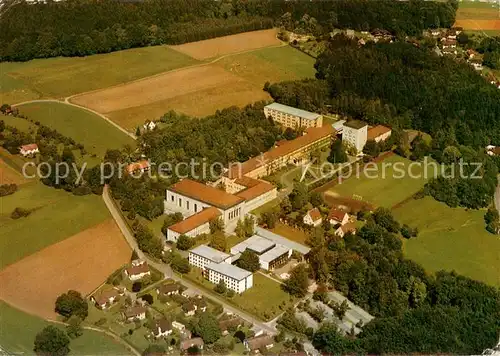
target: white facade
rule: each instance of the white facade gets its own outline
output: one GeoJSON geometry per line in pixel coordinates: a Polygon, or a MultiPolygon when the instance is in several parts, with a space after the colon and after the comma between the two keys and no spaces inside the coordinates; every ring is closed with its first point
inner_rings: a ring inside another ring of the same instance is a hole
{"type": "MultiPolygon", "coordinates": [[[[209,222],[207,222],[183,234],[191,238],[193,238],[197,236],[202,234],[206,234],[210,233],[210,227],[209,222]]],[[[167,231],[167,239],[168,241],[177,242],[178,238],[181,234],[168,228],[167,231]]]]}
{"type": "Polygon", "coordinates": [[[38,148],[28,149],[21,148],[20,150],[20,154],[25,157],[28,156],[33,155],[40,152],[38,148]]]}
{"type": "Polygon", "coordinates": [[[184,331],[185,329],[185,325],[176,321],[173,321],[172,323],[172,327],[180,331],[184,331]]]}
{"type": "Polygon", "coordinates": [[[349,216],[346,212],[345,214],[342,218],[342,219],[335,218],[331,216],[329,221],[331,225],[338,225],[336,224],[345,225],[349,220],[349,216]]]}
{"type": "MultiPolygon", "coordinates": [[[[247,276],[241,278],[233,276],[231,273],[227,273],[217,270],[211,268],[216,266],[211,265],[207,267],[208,272],[208,278],[211,283],[218,284],[222,280],[224,281],[227,288],[232,290],[238,293],[242,293],[253,286],[253,274],[249,272],[247,276]]],[[[240,268],[227,264],[228,270],[233,269],[237,269],[241,270],[240,268]]],[[[242,270],[246,272],[248,271],[242,270]]]]}
{"type": "Polygon", "coordinates": [[[318,219],[314,220],[311,216],[309,212],[305,214],[303,219],[303,223],[307,225],[314,226],[314,227],[318,226],[322,223],[322,219],[321,217],[318,219]]]}
{"type": "Polygon", "coordinates": [[[222,263],[231,264],[231,256],[227,254],[217,250],[205,245],[201,245],[189,251],[188,259],[189,263],[194,266],[203,270],[205,270],[207,265],[211,263],[222,263]]]}
{"type": "Polygon", "coordinates": [[[145,277],[150,275],[150,271],[144,272],[137,274],[128,275],[127,271],[125,271],[125,272],[130,280],[132,281],[136,281],[141,279],[145,277]]]}
{"type": "Polygon", "coordinates": [[[169,335],[172,334],[173,330],[164,330],[163,332],[160,326],[157,326],[157,328],[154,332],[154,336],[157,338],[164,337],[169,335]]]}
{"type": "Polygon", "coordinates": [[[277,198],[277,190],[275,187],[274,189],[246,202],[244,212],[246,214],[271,201],[277,198]]]}
{"type": "Polygon", "coordinates": [[[310,112],[285,105],[277,103],[273,103],[264,107],[264,113],[266,117],[271,117],[275,121],[286,127],[294,128],[305,127],[303,128],[318,127],[322,127],[322,115],[310,112]]]}
{"type": "Polygon", "coordinates": [[[367,140],[367,134],[368,128],[367,124],[361,125],[354,127],[348,124],[350,123],[345,123],[343,127],[342,138],[343,141],[350,146],[354,147],[357,152],[358,153],[362,152],[367,140]]]}

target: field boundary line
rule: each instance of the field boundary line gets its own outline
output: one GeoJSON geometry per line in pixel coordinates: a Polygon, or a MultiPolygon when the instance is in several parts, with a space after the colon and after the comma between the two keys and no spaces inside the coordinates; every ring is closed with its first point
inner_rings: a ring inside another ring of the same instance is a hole
{"type": "Polygon", "coordinates": [[[85,110],[96,115],[97,115],[109,123],[113,126],[133,139],[136,140],[137,138],[136,136],[123,128],[108,118],[104,115],[92,109],[71,102],[65,97],[64,101],[56,99],[38,99],[26,101],[19,103],[13,104],[12,107],[16,107],[28,104],[35,103],[52,102],[59,103],[75,107],[81,109],[85,110]]]}

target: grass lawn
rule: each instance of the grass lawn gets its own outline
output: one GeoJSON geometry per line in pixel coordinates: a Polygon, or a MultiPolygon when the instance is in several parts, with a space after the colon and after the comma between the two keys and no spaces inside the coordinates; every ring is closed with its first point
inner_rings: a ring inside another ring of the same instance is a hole
{"type": "MultiPolygon", "coordinates": [[[[282,290],[280,284],[258,273],[253,273],[253,286],[240,295],[236,295],[230,299],[226,299],[229,303],[266,321],[272,320],[283,312],[294,302],[295,299],[282,290]]],[[[215,285],[201,276],[200,270],[193,268],[190,273],[184,277],[204,287],[213,293],[217,295],[213,290],[215,285]]]]}
{"type": "Polygon", "coordinates": [[[166,46],[154,46],[121,51],[84,57],[61,57],[46,59],[37,59],[22,63],[14,63],[8,62],[0,63],[0,94],[3,98],[3,101],[11,104],[27,100],[42,98],[59,98],[79,93],[120,84],[159,73],[190,65],[196,64],[200,62],[166,46]]]}
{"type": "Polygon", "coordinates": [[[82,143],[87,151],[100,157],[104,157],[106,149],[113,148],[120,148],[126,144],[134,145],[134,140],[100,117],[94,114],[82,109],[61,103],[49,102],[39,102],[23,105],[19,107],[20,112],[28,117],[62,133],[63,135],[71,137],[78,143],[82,143]]]}
{"type": "Polygon", "coordinates": [[[28,132],[31,130],[36,130],[36,125],[33,124],[27,120],[21,118],[17,118],[13,117],[13,116],[0,114],[0,121],[4,121],[6,125],[14,127],[21,131],[28,132]]]}
{"type": "Polygon", "coordinates": [[[395,217],[401,222],[418,227],[419,231],[418,237],[410,240],[404,240],[404,250],[407,257],[421,264],[429,271],[434,272],[438,270],[454,270],[461,274],[493,285],[500,286],[500,237],[486,232],[483,218],[485,211],[481,210],[466,210],[462,208],[451,208],[444,204],[436,201],[429,196],[423,199],[411,200],[394,210],[395,217]]]}
{"type": "Polygon", "coordinates": [[[5,252],[0,255],[0,268],[16,261],[99,223],[109,218],[109,214],[100,196],[93,195],[83,196],[75,196],[70,193],[45,186],[39,182],[31,182],[22,186],[15,194],[0,198],[0,251],[5,252]],[[10,218],[10,214],[17,207],[22,207],[26,209],[33,209],[32,213],[27,217],[14,220],[10,218]]]}
{"type": "MultiPolygon", "coordinates": [[[[37,317],[26,314],[16,309],[11,307],[4,302],[0,302],[0,345],[10,354],[20,353],[29,354],[33,354],[33,344],[36,334],[51,323],[37,317]]],[[[104,354],[111,355],[129,355],[132,353],[122,345],[104,334],[96,331],[84,330],[83,336],[71,341],[70,347],[71,351],[70,355],[100,355],[104,354]]]]}
{"type": "MultiPolygon", "coordinates": [[[[341,183],[334,186],[329,191],[336,195],[352,198],[355,195],[360,196],[363,200],[376,205],[389,208],[411,196],[420,190],[425,184],[423,163],[415,162],[410,167],[411,161],[396,155],[394,155],[376,164],[377,170],[364,171],[361,167],[358,178],[353,170],[352,176],[341,183]],[[408,173],[410,169],[414,177],[422,174],[421,178],[411,178],[408,173]],[[402,168],[404,175],[400,173],[400,168],[402,168]],[[395,163],[398,164],[394,170],[395,163]]],[[[428,172],[428,176],[432,175],[432,166],[429,166],[428,172]]],[[[370,165],[374,168],[373,164],[370,165]]]]}
{"type": "Polygon", "coordinates": [[[277,221],[275,228],[270,230],[272,231],[272,232],[282,236],[288,239],[305,245],[305,241],[308,239],[308,235],[303,231],[294,228],[277,221]]]}

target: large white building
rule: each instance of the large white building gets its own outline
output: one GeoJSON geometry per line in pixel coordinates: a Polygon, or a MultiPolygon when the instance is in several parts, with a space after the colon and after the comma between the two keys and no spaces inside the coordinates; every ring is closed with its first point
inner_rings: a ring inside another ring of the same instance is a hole
{"type": "Polygon", "coordinates": [[[196,214],[192,215],[180,222],[170,226],[167,230],[167,240],[176,242],[180,235],[185,235],[192,238],[202,234],[206,234],[210,233],[210,221],[216,219],[220,219],[221,213],[218,209],[214,207],[205,208],[200,212],[196,214]]]}
{"type": "Polygon", "coordinates": [[[356,120],[344,122],[343,128],[342,137],[343,142],[355,149],[357,153],[361,153],[366,143],[367,139],[368,129],[368,125],[364,122],[356,120]]]}
{"type": "Polygon", "coordinates": [[[271,270],[286,263],[291,256],[292,252],[291,248],[282,245],[258,235],[254,235],[231,248],[231,254],[234,256],[233,260],[246,250],[249,250],[258,255],[261,269],[271,270]]]}
{"type": "Polygon", "coordinates": [[[205,267],[208,273],[208,278],[211,283],[218,284],[222,280],[224,281],[227,288],[232,290],[238,293],[242,293],[253,286],[253,274],[248,271],[227,263],[210,263],[205,267]]]}
{"type": "Polygon", "coordinates": [[[222,263],[231,264],[231,257],[230,255],[212,248],[206,245],[201,245],[196,247],[189,251],[188,260],[190,264],[205,271],[206,266],[212,263],[216,263],[217,264],[222,263]]]}
{"type": "Polygon", "coordinates": [[[275,121],[286,127],[295,128],[304,127],[302,128],[321,127],[322,125],[322,115],[299,109],[285,105],[277,103],[273,103],[264,107],[264,113],[266,117],[270,117],[275,121]]]}

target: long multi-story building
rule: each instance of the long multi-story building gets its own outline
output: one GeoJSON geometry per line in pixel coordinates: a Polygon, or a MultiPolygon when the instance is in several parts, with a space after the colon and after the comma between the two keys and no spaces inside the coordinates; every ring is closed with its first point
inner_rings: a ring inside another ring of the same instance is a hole
{"type": "Polygon", "coordinates": [[[209,263],[206,267],[208,274],[208,278],[211,283],[218,284],[222,280],[223,280],[227,288],[232,290],[238,293],[242,293],[253,286],[253,274],[250,272],[233,265],[225,263],[209,263]]]}
{"type": "Polygon", "coordinates": [[[206,245],[201,245],[196,247],[189,251],[188,260],[190,264],[205,271],[206,266],[212,263],[222,263],[231,264],[231,255],[225,253],[212,248],[206,245]]]}
{"type": "Polygon", "coordinates": [[[323,119],[322,115],[299,109],[285,105],[277,103],[273,103],[264,107],[264,113],[266,117],[270,117],[276,122],[286,127],[294,128],[295,129],[301,127],[306,128],[317,127],[321,127],[323,123],[322,120],[323,119]]]}
{"type": "Polygon", "coordinates": [[[348,121],[343,124],[342,140],[347,144],[355,149],[357,153],[361,153],[365,145],[367,140],[368,130],[368,126],[365,122],[357,120],[351,120],[353,121],[348,121]]]}

